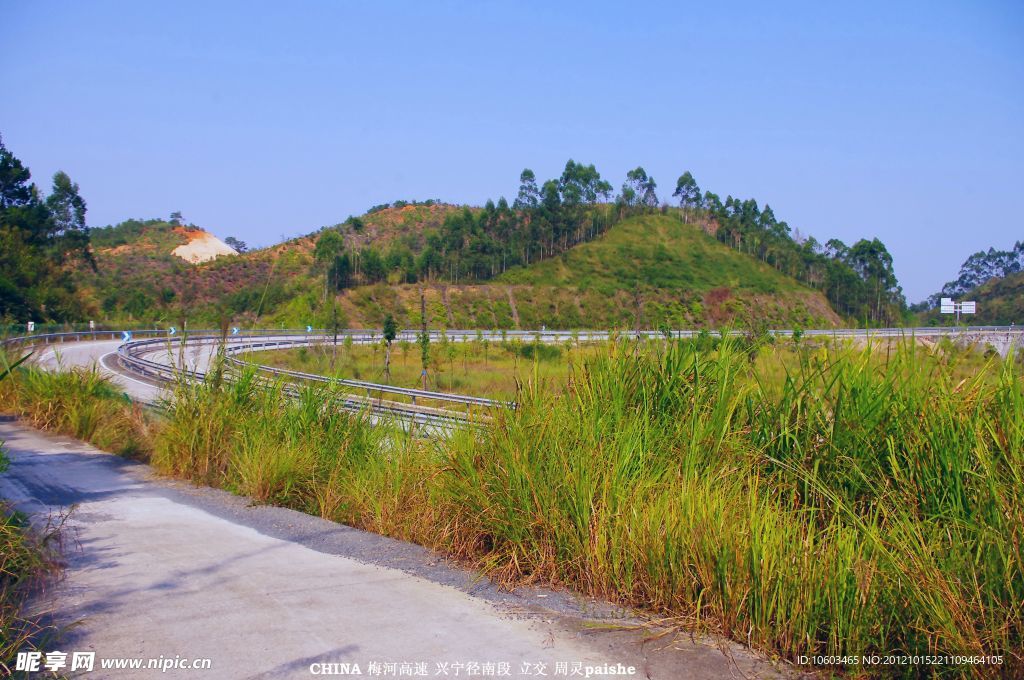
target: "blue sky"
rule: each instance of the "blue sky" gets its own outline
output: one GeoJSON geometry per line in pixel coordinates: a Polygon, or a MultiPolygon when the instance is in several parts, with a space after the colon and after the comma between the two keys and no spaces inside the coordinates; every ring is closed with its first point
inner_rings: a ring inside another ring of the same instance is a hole
{"type": "Polygon", "coordinates": [[[132,217],[166,216],[173,210],[218,234],[262,246],[342,220],[377,203],[413,197],[472,203],[515,193],[521,168],[531,167],[542,179],[558,175],[567,158],[594,164],[617,187],[638,163],[656,178],[664,198],[684,169],[693,172],[702,189],[756,199],[805,234],[848,241],[877,236],[887,243],[909,300],[919,300],[953,277],[967,254],[992,245],[1005,248],[1024,235],[1024,5],[1018,2],[729,2],[714,3],[340,2],[4,3],[0,6],[0,135],[43,186],[61,168],[80,184],[94,227],[132,217]]]}

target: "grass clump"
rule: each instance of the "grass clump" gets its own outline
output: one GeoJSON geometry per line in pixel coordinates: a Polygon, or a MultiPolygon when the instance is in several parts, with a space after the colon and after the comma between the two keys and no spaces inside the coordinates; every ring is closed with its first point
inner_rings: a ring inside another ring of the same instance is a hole
{"type": "MultiPolygon", "coordinates": [[[[26,602],[30,595],[38,590],[46,580],[59,570],[59,565],[56,559],[56,550],[60,535],[60,525],[49,524],[42,530],[33,529],[24,514],[14,510],[0,500],[0,668],[6,677],[13,677],[17,652],[39,648],[57,632],[40,617],[26,613],[26,602]]],[[[0,473],[6,471],[9,461],[0,447],[0,473]]]]}
{"type": "Polygon", "coordinates": [[[64,371],[52,372],[33,366],[23,365],[11,372],[11,379],[0,382],[0,409],[12,412],[34,427],[72,436],[91,443],[102,449],[130,457],[144,456],[150,445],[151,428],[140,406],[133,404],[123,392],[94,368],[88,369],[76,368],[64,371]]]}
{"type": "Polygon", "coordinates": [[[366,529],[421,542],[429,542],[429,523],[424,524],[425,480],[429,472],[426,452],[400,429],[385,422],[373,421],[367,413],[353,413],[341,409],[342,394],[320,385],[295,389],[278,384],[266,387],[258,383],[250,370],[231,383],[211,379],[201,384],[180,384],[174,391],[165,423],[156,438],[151,463],[159,470],[252,497],[257,502],[280,505],[366,529]]]}

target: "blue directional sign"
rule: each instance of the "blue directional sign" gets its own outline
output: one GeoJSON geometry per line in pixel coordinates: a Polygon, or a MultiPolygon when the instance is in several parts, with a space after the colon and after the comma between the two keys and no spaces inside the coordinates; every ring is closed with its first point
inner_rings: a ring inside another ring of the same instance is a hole
{"type": "Polygon", "coordinates": [[[232,330],[232,335],[238,335],[240,331],[241,330],[237,327],[233,327],[232,330]]]}
{"type": "Polygon", "coordinates": [[[132,337],[132,333],[129,331],[123,331],[122,334],[122,338],[123,342],[127,342],[131,341],[132,337]]]}
{"type": "Polygon", "coordinates": [[[172,326],[172,327],[169,328],[169,335],[173,336],[174,335],[177,333],[176,328],[172,326]]]}
{"type": "Polygon", "coordinates": [[[308,333],[312,332],[313,329],[311,325],[307,325],[306,328],[306,332],[308,333]]]}

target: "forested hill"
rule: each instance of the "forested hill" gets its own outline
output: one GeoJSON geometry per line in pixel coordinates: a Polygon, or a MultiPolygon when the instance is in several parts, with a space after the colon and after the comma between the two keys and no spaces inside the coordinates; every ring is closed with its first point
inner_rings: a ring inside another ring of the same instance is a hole
{"type": "MultiPolygon", "coordinates": [[[[137,317],[164,309],[164,320],[176,320],[187,304],[193,318],[216,324],[222,314],[240,323],[330,326],[337,311],[340,325],[356,327],[379,326],[388,313],[408,328],[419,324],[420,292],[423,288],[430,324],[448,327],[519,328],[635,328],[766,325],[779,326],[830,326],[842,323],[823,295],[763,262],[725,246],[696,223],[685,223],[679,211],[651,211],[625,217],[593,238],[530,263],[511,266],[491,277],[471,277],[464,270],[458,277],[426,272],[425,248],[439,236],[430,229],[406,224],[404,240],[389,233],[383,242],[367,237],[362,248],[351,250],[345,244],[372,229],[366,222],[385,220],[396,222],[415,211],[404,205],[364,216],[362,227],[332,228],[270,248],[193,267],[187,277],[179,274],[190,267],[174,263],[173,270],[137,266],[119,268],[120,291],[104,298],[122,305],[122,313],[137,317]]],[[[445,212],[463,221],[468,211],[450,206],[431,206],[431,213],[445,212]]],[[[468,210],[470,216],[485,212],[468,210]]]]}
{"type": "Polygon", "coordinates": [[[1024,241],[1018,241],[1009,250],[998,250],[991,247],[986,251],[979,251],[969,256],[961,266],[956,279],[946,283],[942,289],[914,307],[915,311],[926,311],[938,306],[941,297],[962,298],[991,280],[1010,276],[1024,270],[1024,241]]]}
{"type": "Polygon", "coordinates": [[[948,297],[959,301],[972,300],[978,302],[976,315],[966,318],[969,323],[989,325],[1004,325],[1024,322],[1024,241],[1019,241],[1007,250],[999,250],[991,247],[986,251],[979,251],[969,256],[962,265],[956,279],[946,283],[941,290],[910,309],[918,313],[922,323],[931,324],[953,323],[953,316],[941,315],[938,309],[941,297],[948,297]]]}
{"type": "Polygon", "coordinates": [[[976,301],[978,311],[971,323],[990,325],[1024,324],[1024,271],[1019,271],[1002,277],[991,279],[966,295],[964,299],[972,299],[976,301]]]}
{"type": "MultiPolygon", "coordinates": [[[[448,205],[437,201],[397,201],[275,246],[249,252],[239,238],[224,239],[238,254],[195,265],[171,256],[177,243],[195,238],[194,225],[185,225],[179,213],[167,220],[131,221],[94,231],[91,245],[84,225],[85,205],[65,175],[52,200],[40,201],[25,172],[4,183],[0,235],[25,247],[0,262],[0,284],[14,280],[30,257],[45,258],[53,278],[36,277],[34,290],[44,294],[60,280],[67,305],[36,304],[17,294],[17,284],[0,285],[0,317],[9,322],[34,320],[166,323],[185,319],[204,324],[232,321],[255,324],[372,326],[390,312],[408,326],[418,322],[419,290],[424,288],[432,323],[453,327],[635,327],[747,325],[804,326],[849,323],[889,324],[899,321],[905,308],[888,253],[881,241],[864,239],[852,245],[796,237],[767,205],[701,191],[689,172],[679,177],[668,201],[658,197],[656,181],[639,167],[629,172],[618,193],[593,166],[569,161],[561,175],[540,183],[532,171],[524,169],[514,201],[499,199],[478,207],[448,205]],[[22,214],[34,209],[50,240],[31,241],[22,214]]],[[[3,162],[12,166],[17,160],[0,145],[3,162]]]]}

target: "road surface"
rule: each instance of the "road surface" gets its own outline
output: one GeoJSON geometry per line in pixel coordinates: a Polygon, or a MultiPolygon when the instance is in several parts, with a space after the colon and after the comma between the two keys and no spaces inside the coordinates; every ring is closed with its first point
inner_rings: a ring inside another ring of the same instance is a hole
{"type": "Polygon", "coordinates": [[[135,400],[145,403],[152,403],[158,400],[163,392],[162,388],[149,381],[145,381],[113,369],[117,348],[121,345],[121,341],[71,342],[52,345],[36,346],[34,359],[37,364],[48,369],[81,367],[86,368],[94,366],[113,381],[135,400]]]}

